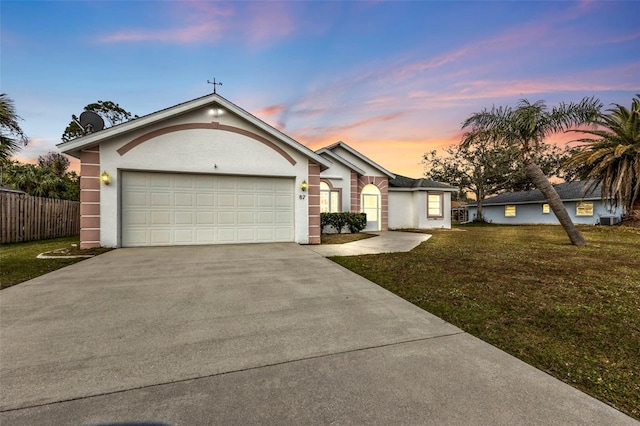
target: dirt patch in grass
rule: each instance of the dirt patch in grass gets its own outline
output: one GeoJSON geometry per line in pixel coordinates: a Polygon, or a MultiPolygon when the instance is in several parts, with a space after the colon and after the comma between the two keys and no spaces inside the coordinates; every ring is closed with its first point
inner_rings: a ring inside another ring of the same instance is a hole
{"type": "Polygon", "coordinates": [[[580,227],[589,244],[585,247],[572,247],[560,226],[473,226],[464,228],[468,232],[430,231],[433,237],[409,253],[400,253],[332,258],[336,262],[352,270],[441,318],[640,420],[640,234],[637,229],[621,227],[580,227]]]}
{"type": "Polygon", "coordinates": [[[87,258],[64,258],[64,256],[81,255],[97,255],[111,250],[107,248],[101,248],[82,250],[78,249],[79,241],[78,236],[31,242],[0,245],[0,290],[9,287],[83,260],[87,258]],[[60,258],[52,259],[38,259],[37,256],[42,253],[57,251],[60,258]]]}
{"type": "Polygon", "coordinates": [[[351,234],[353,233],[346,233],[342,234],[323,234],[321,237],[321,244],[342,244],[356,241],[369,238],[377,236],[375,234],[359,233],[351,234]]]}

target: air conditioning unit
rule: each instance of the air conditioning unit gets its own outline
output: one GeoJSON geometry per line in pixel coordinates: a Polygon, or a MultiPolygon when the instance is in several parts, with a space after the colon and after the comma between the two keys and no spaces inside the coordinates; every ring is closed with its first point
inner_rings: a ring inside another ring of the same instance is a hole
{"type": "Polygon", "coordinates": [[[600,217],[600,225],[609,226],[611,226],[619,224],[621,220],[620,217],[612,216],[607,216],[605,217],[600,217]]]}

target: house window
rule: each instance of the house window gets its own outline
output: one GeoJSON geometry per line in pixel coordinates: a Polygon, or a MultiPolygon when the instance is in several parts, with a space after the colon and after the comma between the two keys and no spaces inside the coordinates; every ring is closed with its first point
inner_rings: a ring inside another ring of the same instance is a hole
{"type": "Polygon", "coordinates": [[[549,204],[546,204],[546,203],[542,205],[542,213],[545,214],[549,214],[550,212],[550,208],[549,204]]]}
{"type": "Polygon", "coordinates": [[[335,190],[331,190],[330,186],[325,182],[320,182],[320,209],[321,213],[334,212],[340,212],[339,200],[340,198],[339,191],[335,190]]]}
{"type": "Polygon", "coordinates": [[[514,205],[505,205],[504,213],[505,217],[515,217],[516,215],[516,206],[514,205]]]}
{"type": "Polygon", "coordinates": [[[577,202],[576,205],[576,216],[593,216],[593,202],[577,202]]]}
{"type": "Polygon", "coordinates": [[[427,218],[442,218],[444,215],[444,197],[443,193],[437,193],[427,192],[427,218]]]}

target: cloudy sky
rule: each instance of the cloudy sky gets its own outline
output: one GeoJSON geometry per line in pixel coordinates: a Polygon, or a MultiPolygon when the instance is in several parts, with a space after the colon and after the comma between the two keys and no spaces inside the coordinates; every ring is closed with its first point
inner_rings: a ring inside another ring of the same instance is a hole
{"type": "Polygon", "coordinates": [[[629,106],[635,93],[640,93],[640,1],[441,2],[435,1],[230,2],[180,1],[16,1],[1,1],[0,90],[14,99],[23,129],[32,140],[17,156],[27,162],[54,149],[71,117],[96,100],[112,100],[134,114],[144,115],[212,92],[208,79],[222,80],[221,95],[314,150],[341,139],[393,172],[418,177],[423,173],[422,153],[457,143],[461,138],[460,123],[472,113],[493,105],[513,105],[521,98],[546,100],[549,105],[596,96],[606,105],[617,103],[629,106]]]}

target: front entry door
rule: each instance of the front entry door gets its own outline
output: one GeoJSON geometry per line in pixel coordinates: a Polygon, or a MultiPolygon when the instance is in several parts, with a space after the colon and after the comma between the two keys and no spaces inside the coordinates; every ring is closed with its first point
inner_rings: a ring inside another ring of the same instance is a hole
{"type": "Polygon", "coordinates": [[[362,194],[362,209],[363,213],[366,213],[367,219],[367,225],[364,231],[379,231],[381,223],[380,222],[380,196],[377,194],[362,194]]]}

